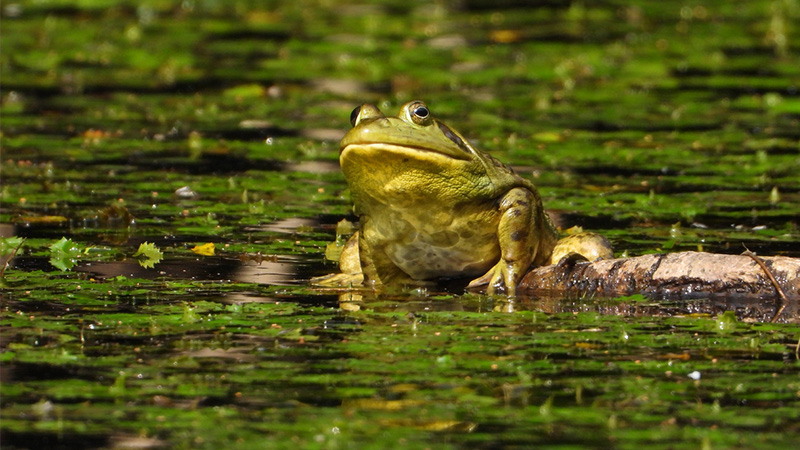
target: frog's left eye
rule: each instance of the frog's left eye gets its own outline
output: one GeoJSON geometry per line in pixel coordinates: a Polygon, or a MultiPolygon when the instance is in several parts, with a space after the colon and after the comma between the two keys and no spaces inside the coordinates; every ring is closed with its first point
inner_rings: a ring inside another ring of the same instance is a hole
{"type": "Polygon", "coordinates": [[[351,113],[350,117],[350,121],[353,127],[357,126],[356,125],[357,120],[360,114],[362,107],[363,106],[357,106],[351,113]]]}

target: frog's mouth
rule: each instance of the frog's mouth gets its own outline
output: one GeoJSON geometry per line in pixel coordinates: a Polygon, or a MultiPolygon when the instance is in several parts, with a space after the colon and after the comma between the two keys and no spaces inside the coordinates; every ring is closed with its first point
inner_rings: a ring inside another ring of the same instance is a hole
{"type": "Polygon", "coordinates": [[[459,160],[466,161],[471,160],[470,156],[459,149],[446,149],[438,148],[434,149],[429,147],[418,145],[398,144],[384,143],[386,142],[376,143],[363,142],[361,143],[351,143],[345,146],[340,149],[340,156],[350,152],[357,152],[365,154],[373,154],[378,158],[380,153],[386,153],[407,156],[411,158],[432,159],[444,158],[448,160],[459,160]]]}

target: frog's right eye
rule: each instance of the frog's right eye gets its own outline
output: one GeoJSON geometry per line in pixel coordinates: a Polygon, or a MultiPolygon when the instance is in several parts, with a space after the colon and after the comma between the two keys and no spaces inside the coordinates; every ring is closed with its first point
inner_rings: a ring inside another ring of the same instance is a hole
{"type": "Polygon", "coordinates": [[[357,106],[351,113],[350,117],[350,121],[353,127],[357,126],[356,125],[357,120],[360,114],[362,107],[363,106],[357,106]]]}
{"type": "Polygon", "coordinates": [[[426,105],[422,102],[417,101],[410,104],[407,109],[407,113],[410,117],[413,122],[418,125],[429,125],[431,122],[431,116],[430,111],[426,105]]]}
{"type": "Polygon", "coordinates": [[[418,106],[413,112],[414,116],[419,119],[424,121],[430,114],[430,113],[427,107],[423,106],[418,106]]]}

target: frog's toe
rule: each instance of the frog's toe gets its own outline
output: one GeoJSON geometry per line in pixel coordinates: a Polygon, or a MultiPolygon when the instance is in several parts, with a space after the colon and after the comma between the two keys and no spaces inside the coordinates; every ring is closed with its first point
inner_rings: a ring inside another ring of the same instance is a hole
{"type": "Polygon", "coordinates": [[[488,272],[482,276],[471,281],[467,286],[468,289],[474,288],[478,288],[484,286],[488,284],[491,278],[492,273],[488,272]]]}
{"type": "Polygon", "coordinates": [[[317,277],[310,279],[311,285],[329,287],[346,287],[359,286],[363,285],[364,278],[363,273],[335,273],[317,277]]]}
{"type": "Polygon", "coordinates": [[[509,265],[505,264],[501,261],[484,275],[470,282],[467,288],[480,287],[486,285],[486,294],[493,295],[499,292],[504,292],[507,296],[511,297],[515,296],[516,280],[515,269],[509,265]]]}

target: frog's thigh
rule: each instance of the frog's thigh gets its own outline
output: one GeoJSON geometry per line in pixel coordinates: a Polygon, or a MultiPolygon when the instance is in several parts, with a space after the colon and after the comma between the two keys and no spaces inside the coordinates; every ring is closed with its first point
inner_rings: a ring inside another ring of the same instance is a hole
{"type": "Polygon", "coordinates": [[[591,232],[582,232],[573,235],[567,236],[559,240],[554,250],[550,259],[550,264],[554,264],[559,263],[562,259],[578,257],[588,261],[594,261],[602,259],[611,259],[614,257],[612,244],[605,237],[599,234],[591,232]]]}
{"type": "Polygon", "coordinates": [[[501,251],[502,260],[515,266],[522,265],[521,270],[527,269],[536,253],[538,241],[534,233],[539,229],[539,224],[534,223],[536,198],[530,190],[523,188],[514,188],[507,193],[500,202],[501,217],[498,227],[498,235],[501,251]]]}
{"type": "Polygon", "coordinates": [[[360,266],[366,281],[377,284],[397,284],[411,282],[412,280],[409,275],[404,272],[391,260],[386,251],[386,243],[378,230],[374,228],[371,219],[363,215],[361,219],[362,227],[358,241],[358,245],[360,262],[360,266]]]}

